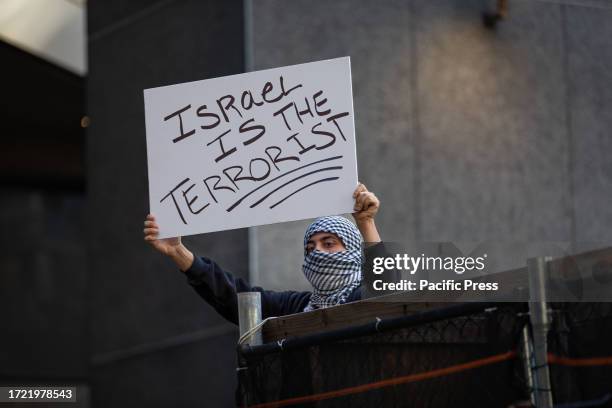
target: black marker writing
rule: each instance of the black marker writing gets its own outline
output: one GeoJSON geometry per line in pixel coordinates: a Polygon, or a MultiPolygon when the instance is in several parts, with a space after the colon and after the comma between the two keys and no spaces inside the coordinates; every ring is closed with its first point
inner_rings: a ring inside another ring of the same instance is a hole
{"type": "Polygon", "coordinates": [[[334,124],[340,133],[340,134],[345,142],[347,140],[342,131],[336,120],[343,117],[347,116],[350,114],[348,112],[344,112],[328,117],[327,120],[328,122],[333,121],[334,124]]]}
{"type": "Polygon", "coordinates": [[[200,128],[203,129],[211,129],[216,127],[221,121],[219,115],[215,113],[209,112],[205,112],[207,108],[207,106],[206,105],[202,105],[197,109],[196,113],[198,117],[207,117],[214,118],[212,123],[207,125],[201,125],[200,128]]]}
{"type": "Polygon", "coordinates": [[[287,141],[292,140],[293,140],[299,145],[301,149],[298,153],[301,155],[317,147],[315,145],[311,145],[307,147],[304,146],[298,138],[299,133],[295,133],[286,139],[287,141]]]}
{"type": "Polygon", "coordinates": [[[229,118],[226,112],[227,110],[228,112],[230,108],[233,109],[242,119],[242,115],[241,113],[233,104],[235,100],[234,96],[230,95],[225,95],[217,100],[217,105],[218,105],[223,116],[226,122],[230,122],[229,118]],[[229,101],[224,105],[221,102],[225,100],[229,101]]]}
{"type": "Polygon", "coordinates": [[[250,123],[255,122],[254,117],[241,124],[239,128],[239,133],[244,133],[252,131],[259,131],[257,135],[243,142],[244,145],[246,146],[254,142],[263,136],[265,132],[265,127],[262,125],[255,124],[251,126],[246,126],[250,123]]]}
{"type": "Polygon", "coordinates": [[[313,100],[315,104],[315,109],[316,113],[320,116],[325,116],[331,112],[331,108],[320,112],[318,108],[322,107],[327,101],[327,97],[317,103],[317,98],[323,94],[323,93],[322,89],[313,95],[313,100]]]}
{"type": "MultiPolygon", "coordinates": [[[[187,178],[178,183],[167,195],[165,195],[160,201],[161,204],[166,198],[171,197],[174,204],[176,210],[180,218],[184,224],[187,224],[183,214],[174,194],[178,190],[185,184],[191,180],[187,178]]],[[[190,201],[187,197],[187,193],[196,185],[193,182],[188,189],[181,191],[183,199],[184,199],[190,212],[193,214],[197,214],[209,206],[210,203],[208,203],[199,209],[195,211],[192,207],[193,203],[199,198],[196,194],[190,201]]]]}
{"type": "Polygon", "coordinates": [[[276,164],[287,160],[301,161],[298,157],[294,156],[280,157],[282,151],[280,147],[276,146],[270,146],[265,149],[266,156],[267,155],[270,159],[270,160],[274,166],[277,170],[281,170],[280,169],[276,164]],[[275,151],[276,155],[272,156],[271,151],[275,151]]]}
{"type": "Polygon", "coordinates": [[[178,116],[179,123],[180,135],[173,139],[173,144],[179,141],[195,134],[195,129],[187,132],[184,132],[183,122],[181,114],[191,108],[190,104],[172,113],[164,118],[164,121],[168,121],[172,117],[178,116]]]}
{"type": "Polygon", "coordinates": [[[223,145],[222,137],[228,134],[232,130],[227,130],[216,138],[207,144],[207,146],[209,146],[215,142],[217,141],[219,142],[219,146],[221,150],[221,155],[215,158],[215,162],[218,162],[228,156],[237,151],[237,148],[235,147],[230,148],[229,150],[225,150],[224,143],[223,145]]]}
{"type": "Polygon", "coordinates": [[[228,190],[232,192],[235,192],[235,190],[228,186],[219,186],[220,180],[221,182],[221,177],[216,175],[215,175],[208,177],[203,180],[206,187],[211,197],[215,202],[215,203],[219,203],[218,202],[209,185],[208,181],[211,180],[215,179],[216,180],[212,188],[212,190],[228,190]]]}

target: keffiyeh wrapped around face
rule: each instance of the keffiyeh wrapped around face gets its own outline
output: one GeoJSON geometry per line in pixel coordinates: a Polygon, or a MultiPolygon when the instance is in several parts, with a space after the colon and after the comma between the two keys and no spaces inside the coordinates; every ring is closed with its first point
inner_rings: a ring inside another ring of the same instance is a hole
{"type": "Polygon", "coordinates": [[[333,233],[341,239],[346,249],[340,252],[330,253],[314,250],[304,256],[303,273],[313,287],[313,293],[308,304],[303,311],[307,311],[331,306],[344,303],[349,296],[361,283],[362,278],[361,271],[363,260],[362,237],[355,225],[345,218],[337,216],[329,216],[316,219],[307,229],[304,238],[304,248],[314,234],[321,232],[333,233]]]}

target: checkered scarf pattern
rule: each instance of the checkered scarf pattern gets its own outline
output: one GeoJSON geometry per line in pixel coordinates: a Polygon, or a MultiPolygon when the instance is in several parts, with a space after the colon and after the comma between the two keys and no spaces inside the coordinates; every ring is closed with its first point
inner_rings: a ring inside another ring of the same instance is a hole
{"type": "Polygon", "coordinates": [[[362,237],[355,225],[344,217],[336,216],[327,216],[316,219],[307,229],[304,238],[304,245],[305,249],[309,239],[318,232],[335,233],[341,240],[347,250],[335,253],[330,253],[314,250],[306,254],[302,268],[305,276],[314,288],[309,302],[304,311],[322,308],[344,303],[349,296],[361,283],[362,277],[361,270],[363,262],[362,237]]]}

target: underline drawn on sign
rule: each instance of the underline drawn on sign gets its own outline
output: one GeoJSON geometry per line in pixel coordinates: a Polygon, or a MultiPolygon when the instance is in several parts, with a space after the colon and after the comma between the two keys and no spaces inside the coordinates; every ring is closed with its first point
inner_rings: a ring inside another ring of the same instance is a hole
{"type": "Polygon", "coordinates": [[[328,167],[312,171],[300,176],[294,178],[278,187],[270,192],[262,198],[250,206],[250,208],[254,208],[277,191],[290,184],[298,180],[313,174],[320,172],[331,170],[338,170],[343,168],[343,166],[331,166],[333,167],[328,167]]]}
{"type": "Polygon", "coordinates": [[[337,180],[340,178],[338,177],[329,177],[331,178],[327,178],[321,179],[306,185],[291,193],[276,203],[268,208],[272,209],[286,200],[295,194],[311,186],[324,182],[337,180]]]}
{"type": "MultiPolygon", "coordinates": [[[[269,184],[289,174],[293,173],[302,169],[308,167],[324,162],[336,160],[340,159],[344,156],[335,156],[310,163],[296,168],[286,172],[270,180],[258,187],[247,193],[225,210],[228,212],[230,212],[244,201],[248,197],[257,191],[269,184]]],[[[322,171],[321,169],[317,171],[322,171]]]]}

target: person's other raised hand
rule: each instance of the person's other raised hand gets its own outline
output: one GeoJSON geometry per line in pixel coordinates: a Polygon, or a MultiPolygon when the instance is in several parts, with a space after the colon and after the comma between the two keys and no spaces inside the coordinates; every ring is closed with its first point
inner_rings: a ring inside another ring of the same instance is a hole
{"type": "Polygon", "coordinates": [[[145,219],[144,224],[144,240],[150,244],[154,248],[161,253],[168,256],[173,256],[177,250],[181,245],[181,237],[175,237],[162,239],[158,239],[159,233],[159,226],[156,221],[154,215],[148,214],[145,219]]]}
{"type": "Polygon", "coordinates": [[[380,207],[380,202],[374,193],[370,192],[363,183],[359,183],[353,194],[355,201],[353,216],[358,223],[374,219],[380,207]]]}

